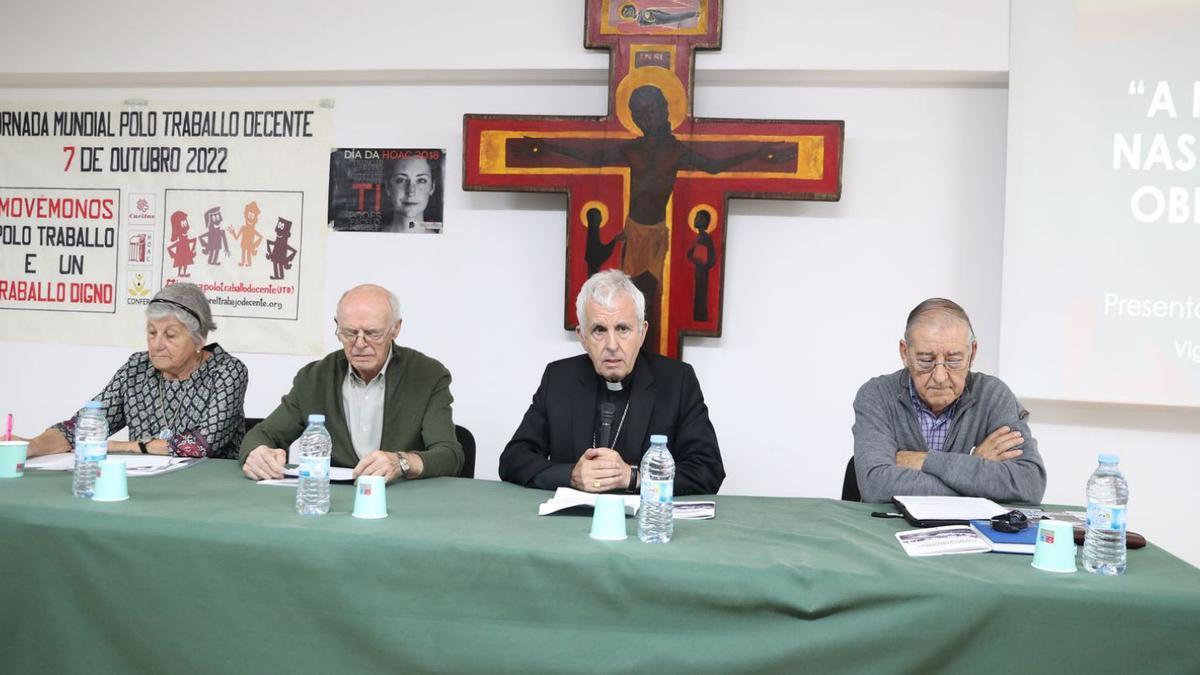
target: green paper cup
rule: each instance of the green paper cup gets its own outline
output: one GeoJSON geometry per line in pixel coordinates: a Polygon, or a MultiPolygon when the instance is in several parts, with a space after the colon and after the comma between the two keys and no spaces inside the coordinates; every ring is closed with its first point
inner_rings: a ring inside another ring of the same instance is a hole
{"type": "Polygon", "coordinates": [[[364,519],[380,519],[388,517],[385,490],[386,484],[383,476],[360,476],[357,481],[355,502],[352,516],[364,519]]]}
{"type": "Polygon", "coordinates": [[[96,480],[92,501],[103,502],[113,502],[128,500],[126,465],[122,459],[108,458],[98,462],[99,470],[96,480]]]}
{"type": "Polygon", "coordinates": [[[1032,566],[1040,570],[1061,573],[1072,573],[1076,571],[1075,555],[1076,551],[1072,524],[1064,521],[1042,520],[1039,523],[1032,566]]]}
{"type": "Polygon", "coordinates": [[[0,478],[18,478],[23,476],[27,453],[28,441],[0,441],[0,478]]]}
{"type": "Polygon", "coordinates": [[[619,495],[599,495],[596,499],[590,535],[593,539],[612,541],[623,540],[627,538],[624,504],[624,498],[619,495]]]}

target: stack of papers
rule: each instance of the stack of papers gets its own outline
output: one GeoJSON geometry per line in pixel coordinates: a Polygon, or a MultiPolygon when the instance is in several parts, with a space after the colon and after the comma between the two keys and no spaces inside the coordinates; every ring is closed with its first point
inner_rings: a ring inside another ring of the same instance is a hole
{"type": "Polygon", "coordinates": [[[899,532],[895,535],[905,552],[911,556],[927,556],[951,554],[985,552],[1024,554],[1032,555],[1035,551],[1037,524],[1033,523],[1028,527],[1015,533],[996,532],[989,521],[976,520],[967,525],[952,525],[899,532]]]}
{"type": "Polygon", "coordinates": [[[938,525],[960,524],[965,525],[971,520],[987,520],[995,516],[1006,513],[1010,510],[989,499],[983,498],[952,496],[898,496],[893,496],[893,502],[911,524],[922,527],[938,525]]]}
{"type": "MultiPolygon", "coordinates": [[[[594,509],[598,495],[560,486],[551,498],[538,506],[538,516],[546,515],[573,508],[594,509]]],[[[675,501],[673,507],[673,519],[710,519],[715,517],[715,501],[675,501]]],[[[640,506],[640,495],[623,495],[626,516],[635,516],[640,506]]]]}
{"type": "Polygon", "coordinates": [[[715,517],[715,502],[711,501],[677,502],[674,503],[673,512],[673,520],[688,519],[711,519],[715,517]]]}
{"type": "Polygon", "coordinates": [[[990,523],[992,517],[1006,513],[1010,510],[986,498],[951,496],[893,496],[893,502],[910,524],[925,528],[896,533],[896,537],[909,556],[923,556],[996,551],[1025,553],[1024,538],[1036,533],[1036,525],[1032,525],[1032,533],[1022,534],[1021,547],[1009,548],[1009,544],[1016,545],[1015,541],[1004,541],[998,549],[995,542],[1002,537],[987,536],[993,534],[990,523]],[[981,533],[979,527],[986,527],[987,534],[981,533]],[[978,525],[972,528],[971,521],[975,521],[978,525]]]}
{"type": "MultiPolygon", "coordinates": [[[[598,495],[560,486],[550,499],[538,506],[538,516],[546,515],[571,508],[582,507],[594,509],[596,501],[598,495]]],[[[627,495],[623,497],[626,515],[635,516],[640,505],[640,495],[627,495]]]]}
{"type": "MultiPolygon", "coordinates": [[[[122,460],[126,465],[127,476],[134,477],[160,475],[182,469],[204,460],[204,458],[174,457],[161,455],[113,454],[108,458],[122,460]]],[[[56,471],[73,471],[75,459],[73,453],[59,453],[31,458],[26,463],[26,469],[56,471]]]]}
{"type": "MultiPolygon", "coordinates": [[[[287,464],[284,469],[285,478],[281,479],[265,479],[257,481],[258,485],[294,487],[298,486],[299,482],[298,480],[299,472],[298,466],[291,464],[287,464]]],[[[331,466],[329,478],[331,482],[339,483],[354,482],[353,469],[346,467],[335,467],[331,466]]]]}
{"type": "MultiPolygon", "coordinates": [[[[353,468],[331,466],[329,470],[329,478],[331,482],[354,482],[353,468]]],[[[297,466],[287,465],[284,470],[284,476],[292,478],[299,478],[299,470],[297,466]]]]}

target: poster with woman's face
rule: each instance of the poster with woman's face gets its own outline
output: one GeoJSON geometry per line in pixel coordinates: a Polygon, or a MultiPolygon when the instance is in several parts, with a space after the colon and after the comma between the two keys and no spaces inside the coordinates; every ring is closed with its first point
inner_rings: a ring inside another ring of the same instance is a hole
{"type": "Polygon", "coordinates": [[[441,233],[443,225],[443,197],[445,150],[424,148],[340,148],[332,151],[330,165],[329,226],[336,231],[355,231],[401,233],[441,233]]]}

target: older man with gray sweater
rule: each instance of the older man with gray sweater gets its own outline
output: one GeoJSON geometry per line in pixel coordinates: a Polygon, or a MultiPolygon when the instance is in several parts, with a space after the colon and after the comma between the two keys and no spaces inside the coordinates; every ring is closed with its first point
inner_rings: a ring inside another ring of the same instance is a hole
{"type": "Polygon", "coordinates": [[[1025,419],[1028,415],[1006,385],[996,377],[969,371],[978,347],[968,316],[960,306],[947,299],[931,298],[911,310],[899,349],[904,369],[871,379],[859,389],[854,402],[854,463],[863,502],[886,502],[896,495],[955,495],[984,497],[1003,502],[1040,503],[1046,486],[1046,471],[1025,419]]]}

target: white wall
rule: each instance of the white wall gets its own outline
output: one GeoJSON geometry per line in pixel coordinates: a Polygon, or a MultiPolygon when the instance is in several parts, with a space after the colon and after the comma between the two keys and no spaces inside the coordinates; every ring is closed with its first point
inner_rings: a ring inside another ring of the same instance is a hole
{"type": "MultiPolygon", "coordinates": [[[[318,0],[211,0],[201,3],[112,0],[99,4],[78,0],[38,0],[4,7],[5,23],[25,30],[6,30],[0,60],[11,81],[19,74],[34,74],[33,84],[81,73],[129,75],[144,79],[153,74],[184,74],[227,81],[253,73],[313,75],[329,72],[352,78],[374,78],[423,71],[426,77],[447,77],[446,73],[559,72],[606,68],[605,54],[582,49],[584,0],[471,0],[446,7],[427,0],[367,0],[349,5],[318,0]]],[[[902,4],[876,0],[844,0],[833,4],[804,0],[732,0],[724,13],[724,45],[718,56],[703,57],[702,67],[710,71],[780,73],[793,77],[798,70],[993,73],[1007,70],[1008,4],[1005,0],[912,0],[902,4]]]]}
{"type": "MultiPolygon", "coordinates": [[[[844,194],[841,203],[732,202],[727,243],[724,337],[686,341],[683,356],[698,368],[730,474],[722,493],[836,497],[851,446],[851,398],[865,378],[900,367],[895,345],[910,306],[933,294],[956,298],[970,310],[982,344],[979,368],[995,373],[999,314],[1006,130],[1007,2],[844,2],[762,0],[728,3],[723,51],[698,58],[695,112],[700,116],[846,120],[844,194]]],[[[374,280],[395,288],[405,302],[402,341],[441,359],[455,375],[456,419],[473,430],[479,442],[477,476],[495,479],[498,454],[522,415],[546,362],[580,350],[561,326],[565,201],[561,196],[463,192],[459,187],[462,113],[600,114],[606,107],[606,59],[582,49],[582,3],[542,0],[502,3],[481,0],[455,27],[423,3],[381,3],[372,10],[395,19],[366,22],[320,4],[263,2],[249,8],[224,2],[139,14],[138,39],[88,51],[79,46],[81,32],[124,34],[143,3],[115,1],[102,13],[89,3],[57,1],[18,6],[16,25],[34,25],[61,14],[55,32],[9,31],[0,47],[0,100],[335,98],[335,143],[340,146],[441,146],[449,150],[445,235],[434,237],[335,234],[329,240],[325,312],[331,316],[339,292],[351,284],[374,280]],[[405,43],[377,26],[398,25],[402,10],[421,28],[405,43]],[[514,40],[501,40],[491,31],[521,16],[514,40]],[[347,47],[326,47],[323,40],[354,39],[347,47]],[[226,4],[238,21],[216,22],[226,4]],[[277,12],[294,18],[269,29],[277,12]]],[[[1186,518],[1171,512],[1185,476],[1195,472],[1197,429],[1189,413],[1035,404],[1033,422],[1051,475],[1046,499],[1079,504],[1098,443],[1119,440],[1133,489],[1132,526],[1194,564],[1200,553],[1186,518]]],[[[0,393],[0,411],[14,411],[26,433],[66,416],[106,380],[127,355],[124,349],[0,342],[5,384],[0,393]]],[[[245,354],[252,375],[246,413],[261,417],[274,406],[304,357],[245,354]]]]}

